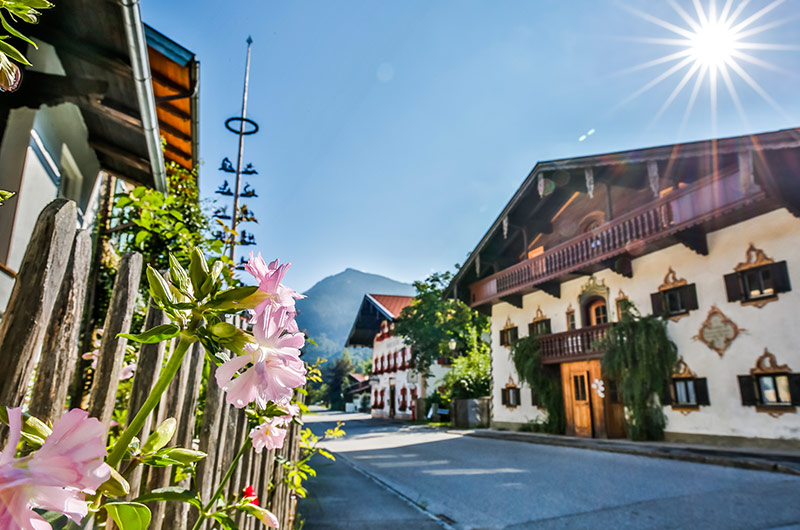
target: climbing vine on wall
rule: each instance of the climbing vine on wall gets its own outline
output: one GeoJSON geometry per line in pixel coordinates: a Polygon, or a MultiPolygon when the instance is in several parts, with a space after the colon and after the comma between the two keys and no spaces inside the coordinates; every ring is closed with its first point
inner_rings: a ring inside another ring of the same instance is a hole
{"type": "Polygon", "coordinates": [[[627,432],[633,440],[658,440],[663,438],[665,419],[662,406],[674,366],[677,361],[677,346],[668,338],[666,321],[653,316],[642,316],[631,302],[623,300],[620,305],[620,321],[612,326],[600,346],[607,350],[602,362],[604,370],[608,377],[616,380],[626,409],[627,432]]]}
{"type": "Polygon", "coordinates": [[[538,340],[534,337],[525,337],[516,341],[511,349],[510,356],[520,380],[526,382],[531,388],[534,396],[538,399],[539,405],[547,410],[547,418],[544,422],[531,425],[533,430],[563,435],[566,422],[561,384],[558,373],[541,364],[541,350],[538,340]]]}

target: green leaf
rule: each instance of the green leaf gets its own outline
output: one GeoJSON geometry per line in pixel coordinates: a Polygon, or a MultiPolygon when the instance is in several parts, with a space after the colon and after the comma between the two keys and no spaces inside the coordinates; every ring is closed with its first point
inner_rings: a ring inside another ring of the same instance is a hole
{"type": "Polygon", "coordinates": [[[190,294],[191,285],[188,274],[171,252],[168,256],[170,269],[170,279],[177,285],[179,289],[190,294]]]}
{"type": "Polygon", "coordinates": [[[209,275],[209,271],[205,257],[199,248],[195,247],[192,252],[190,258],[189,271],[189,275],[195,294],[198,299],[203,299],[200,295],[203,285],[209,275]]]}
{"type": "Polygon", "coordinates": [[[145,505],[135,502],[116,502],[103,505],[108,514],[114,521],[120,530],[147,530],[151,519],[151,512],[145,505]]]}
{"type": "Polygon", "coordinates": [[[222,530],[239,530],[238,526],[232,518],[226,514],[221,512],[216,512],[210,516],[217,521],[221,526],[222,530]]]}
{"type": "Polygon", "coordinates": [[[152,344],[164,341],[172,338],[178,335],[181,331],[180,327],[174,324],[165,324],[154,327],[140,334],[132,334],[126,333],[117,335],[117,337],[129,339],[139,343],[152,344]]]}
{"type": "Polygon", "coordinates": [[[164,447],[172,438],[175,432],[177,425],[175,418],[168,418],[158,426],[154,432],[150,435],[145,443],[142,447],[142,454],[150,454],[164,447]]]}
{"type": "Polygon", "coordinates": [[[135,245],[141,245],[149,236],[149,232],[145,230],[139,230],[135,236],[134,241],[135,245]]]}
{"type": "Polygon", "coordinates": [[[154,501],[184,502],[196,507],[202,511],[202,503],[196,492],[176,486],[158,488],[136,498],[134,502],[144,503],[154,501]]]}
{"type": "Polygon", "coordinates": [[[169,285],[160,273],[153,268],[152,266],[148,265],[146,274],[149,282],[151,296],[156,300],[162,304],[170,304],[173,302],[173,298],[169,288],[169,285]]]}
{"type": "Polygon", "coordinates": [[[130,492],[130,486],[126,479],[121,476],[115,469],[111,468],[111,476],[105,483],[101,485],[99,491],[102,493],[112,497],[122,497],[126,495],[130,492]]]}
{"type": "Polygon", "coordinates": [[[4,29],[10,34],[25,41],[30,44],[36,49],[39,49],[35,42],[30,39],[18,31],[10,25],[2,15],[0,11],[0,20],[4,29]]]}
{"type": "Polygon", "coordinates": [[[0,39],[0,52],[4,53],[12,59],[20,63],[27,65],[32,65],[24,56],[21,52],[11,45],[0,39]]]}
{"type": "Polygon", "coordinates": [[[196,462],[204,458],[208,455],[204,452],[183,448],[171,448],[164,451],[163,455],[184,465],[196,462]]]}
{"type": "Polygon", "coordinates": [[[224,311],[249,309],[253,308],[263,301],[267,299],[268,295],[256,286],[246,286],[244,287],[237,287],[221,292],[212,300],[206,304],[206,308],[224,311]]]}

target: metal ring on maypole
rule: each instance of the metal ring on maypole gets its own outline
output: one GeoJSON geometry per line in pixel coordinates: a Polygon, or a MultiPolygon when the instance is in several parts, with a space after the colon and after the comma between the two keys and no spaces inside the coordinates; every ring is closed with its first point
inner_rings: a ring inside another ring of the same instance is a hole
{"type": "Polygon", "coordinates": [[[259,127],[257,123],[249,118],[235,117],[229,117],[225,122],[225,127],[231,132],[235,134],[247,135],[251,135],[256,133],[259,131],[259,127]],[[237,129],[235,129],[229,124],[233,122],[241,124],[243,122],[246,124],[250,125],[254,128],[248,131],[237,129]]]}

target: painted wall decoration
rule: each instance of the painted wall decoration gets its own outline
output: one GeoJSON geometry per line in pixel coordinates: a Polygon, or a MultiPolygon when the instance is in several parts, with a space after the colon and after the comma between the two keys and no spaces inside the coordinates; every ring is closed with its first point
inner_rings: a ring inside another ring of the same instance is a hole
{"type": "Polygon", "coordinates": [[[714,351],[721,357],[731,344],[745,329],[739,327],[730,319],[716,306],[712,306],[698,333],[693,339],[698,340],[714,351]]]}

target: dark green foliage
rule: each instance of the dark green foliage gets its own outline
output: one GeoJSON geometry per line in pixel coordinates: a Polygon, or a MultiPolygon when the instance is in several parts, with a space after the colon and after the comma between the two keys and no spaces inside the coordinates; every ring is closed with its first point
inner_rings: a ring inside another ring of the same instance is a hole
{"type": "Polygon", "coordinates": [[[417,369],[422,373],[427,373],[431,365],[441,357],[448,357],[454,352],[463,355],[469,355],[473,352],[488,351],[488,346],[482,336],[489,332],[489,318],[473,310],[462,301],[455,299],[444,299],[443,294],[452,277],[449,272],[432,274],[424,281],[418,281],[413,284],[417,293],[411,304],[402,311],[400,318],[395,321],[395,333],[404,337],[406,343],[412,347],[412,353],[417,364],[417,369]],[[455,348],[451,351],[450,340],[455,340],[455,348]]]}
{"type": "Polygon", "coordinates": [[[624,301],[621,306],[621,319],[609,329],[608,335],[600,345],[607,350],[603,360],[603,369],[609,378],[617,380],[620,394],[628,412],[626,416],[627,431],[630,438],[634,440],[662,440],[666,420],[661,405],[664,400],[665,392],[677,359],[677,348],[667,335],[667,326],[665,320],[652,316],[642,316],[632,303],[624,301]]]}
{"type": "Polygon", "coordinates": [[[453,363],[453,367],[447,373],[444,378],[445,393],[452,399],[471,399],[489,396],[491,392],[491,358],[487,347],[479,350],[473,350],[467,355],[456,358],[453,363]]]}
{"type": "Polygon", "coordinates": [[[541,423],[530,423],[524,430],[561,434],[565,433],[566,420],[561,383],[558,371],[548,366],[544,366],[541,361],[541,350],[538,340],[532,336],[518,339],[512,347],[510,353],[511,359],[520,380],[527,383],[537,397],[541,407],[547,409],[547,419],[541,423]]]}

